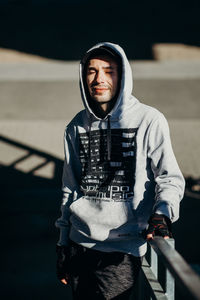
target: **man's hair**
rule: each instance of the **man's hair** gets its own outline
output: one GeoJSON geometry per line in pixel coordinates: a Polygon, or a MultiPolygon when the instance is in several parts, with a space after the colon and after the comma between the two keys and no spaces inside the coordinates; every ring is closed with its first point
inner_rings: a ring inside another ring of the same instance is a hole
{"type": "Polygon", "coordinates": [[[120,56],[114,51],[110,48],[103,46],[102,47],[95,49],[86,55],[85,60],[84,72],[85,71],[86,71],[88,64],[88,63],[91,59],[96,58],[102,56],[107,57],[113,60],[117,64],[118,68],[119,75],[120,75],[122,66],[122,61],[120,56]]]}

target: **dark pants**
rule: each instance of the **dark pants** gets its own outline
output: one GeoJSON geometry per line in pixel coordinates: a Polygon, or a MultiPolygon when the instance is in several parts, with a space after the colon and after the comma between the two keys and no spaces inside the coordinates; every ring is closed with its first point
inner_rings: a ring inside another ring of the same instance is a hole
{"type": "Polygon", "coordinates": [[[76,300],[106,300],[128,300],[138,277],[141,266],[142,260],[140,257],[135,257],[131,255],[119,252],[103,252],[83,247],[72,242],[71,246],[70,257],[68,266],[69,268],[68,272],[70,276],[70,282],[72,287],[74,298],[76,300]]]}

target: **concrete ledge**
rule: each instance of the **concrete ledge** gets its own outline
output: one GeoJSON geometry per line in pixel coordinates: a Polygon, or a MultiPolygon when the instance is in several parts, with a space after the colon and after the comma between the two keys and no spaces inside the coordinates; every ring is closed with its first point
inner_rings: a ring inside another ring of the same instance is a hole
{"type": "MultiPolygon", "coordinates": [[[[54,61],[52,62],[48,62],[44,61],[39,63],[38,62],[32,63],[0,63],[0,81],[11,80],[17,80],[36,81],[40,80],[45,81],[74,80],[78,80],[79,76],[79,61],[69,62],[58,62],[54,61]]],[[[133,72],[134,79],[184,79],[188,78],[189,79],[200,78],[200,60],[196,60],[192,61],[182,60],[184,61],[130,61],[133,72]]]]}
{"type": "MultiPolygon", "coordinates": [[[[0,81],[0,88],[1,92],[0,103],[0,119],[21,120],[47,120],[72,119],[77,112],[84,108],[81,99],[78,81],[8,81],[4,82],[0,81]]],[[[168,119],[185,118],[185,119],[196,118],[200,118],[200,107],[199,103],[200,87],[200,79],[195,79],[191,80],[185,79],[176,80],[140,79],[134,80],[134,95],[142,102],[158,109],[165,114],[168,119]]]]}

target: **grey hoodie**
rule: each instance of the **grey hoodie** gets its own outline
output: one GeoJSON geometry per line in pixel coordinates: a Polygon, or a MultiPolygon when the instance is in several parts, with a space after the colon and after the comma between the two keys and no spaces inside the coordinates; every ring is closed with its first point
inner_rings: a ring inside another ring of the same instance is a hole
{"type": "Polygon", "coordinates": [[[115,105],[110,113],[103,119],[98,118],[91,109],[88,103],[87,94],[84,88],[83,70],[85,59],[80,62],[80,88],[85,109],[78,113],[66,127],[64,138],[65,159],[63,173],[63,198],[61,208],[62,216],[56,221],[56,225],[60,230],[59,245],[67,245],[70,239],[84,246],[106,252],[119,251],[138,256],[144,255],[146,251],[146,243],[141,234],[148,225],[148,219],[152,213],[164,214],[173,222],[179,218],[179,207],[184,191],[184,179],[179,169],[172,149],[168,125],[164,115],[157,110],[141,103],[132,95],[132,74],[130,66],[124,51],[120,46],[110,43],[100,43],[89,49],[85,57],[95,49],[103,46],[110,48],[122,58],[122,70],[121,87],[115,105]]]}

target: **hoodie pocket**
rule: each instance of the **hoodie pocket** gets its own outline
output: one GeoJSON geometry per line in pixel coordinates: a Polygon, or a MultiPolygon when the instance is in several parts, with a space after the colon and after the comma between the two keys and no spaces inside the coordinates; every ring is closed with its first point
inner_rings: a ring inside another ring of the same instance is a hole
{"type": "Polygon", "coordinates": [[[72,226],[81,233],[94,239],[99,240],[103,240],[107,239],[111,230],[123,227],[130,223],[135,224],[137,220],[135,215],[129,202],[121,202],[97,200],[89,200],[83,197],[73,202],[70,208],[72,214],[71,218],[72,226]]]}

